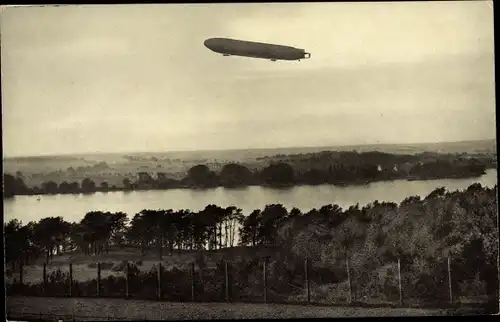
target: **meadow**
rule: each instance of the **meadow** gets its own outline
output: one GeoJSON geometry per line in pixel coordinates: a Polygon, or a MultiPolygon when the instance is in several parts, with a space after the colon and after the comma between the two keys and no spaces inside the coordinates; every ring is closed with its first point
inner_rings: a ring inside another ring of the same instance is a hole
{"type": "Polygon", "coordinates": [[[250,318],[265,319],[355,317],[432,316],[465,315],[480,311],[467,309],[431,309],[375,307],[371,308],[353,307],[326,306],[243,303],[183,303],[114,299],[35,298],[31,297],[7,297],[8,316],[13,318],[38,320],[42,319],[53,320],[55,316],[64,320],[91,321],[118,320],[167,320],[222,319],[246,319],[250,318]]]}

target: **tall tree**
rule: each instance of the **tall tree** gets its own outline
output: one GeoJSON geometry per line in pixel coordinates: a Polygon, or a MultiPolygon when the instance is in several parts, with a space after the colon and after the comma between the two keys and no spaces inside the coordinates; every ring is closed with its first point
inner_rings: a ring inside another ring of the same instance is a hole
{"type": "Polygon", "coordinates": [[[10,263],[12,265],[12,269],[15,270],[17,264],[21,264],[26,263],[37,255],[37,250],[34,241],[34,223],[30,223],[27,225],[23,226],[21,222],[16,219],[13,219],[4,224],[5,258],[6,263],[10,263]]]}
{"type": "Polygon", "coordinates": [[[94,181],[88,178],[84,178],[86,179],[83,179],[81,184],[81,188],[84,193],[91,193],[96,191],[96,186],[94,181]]]}
{"type": "Polygon", "coordinates": [[[259,230],[261,218],[261,212],[258,208],[249,214],[243,221],[243,225],[240,229],[240,244],[245,245],[251,244],[252,246],[256,246],[260,241],[259,230]]]}
{"type": "Polygon", "coordinates": [[[131,224],[129,228],[126,233],[127,238],[132,244],[140,245],[141,250],[141,254],[144,255],[146,250],[146,246],[149,242],[151,238],[150,230],[146,222],[140,213],[134,215],[133,219],[131,220],[131,224]]]}
{"type": "Polygon", "coordinates": [[[162,229],[162,224],[164,212],[160,210],[142,210],[139,214],[141,217],[146,228],[144,232],[150,234],[151,238],[151,241],[155,242],[158,248],[158,254],[159,252],[160,261],[162,259],[164,238],[165,238],[165,233],[162,229]]]}
{"type": "Polygon", "coordinates": [[[47,263],[51,257],[52,258],[55,252],[60,252],[60,248],[65,241],[67,236],[69,236],[71,225],[62,219],[64,218],[60,217],[49,217],[41,219],[37,224],[34,229],[34,237],[38,244],[45,250],[46,256],[47,263]]]}
{"type": "Polygon", "coordinates": [[[122,182],[123,186],[125,190],[129,190],[132,189],[133,186],[131,180],[128,178],[124,178],[122,182]]]}
{"type": "Polygon", "coordinates": [[[227,218],[226,216],[227,223],[226,238],[226,246],[233,247],[234,245],[236,234],[237,229],[242,225],[244,219],[244,215],[242,213],[242,209],[236,208],[238,207],[230,206],[232,207],[227,207],[226,210],[228,213],[227,218]],[[228,243],[229,240],[229,245],[227,245],[228,243]]]}
{"type": "Polygon", "coordinates": [[[101,211],[91,211],[86,214],[80,223],[85,233],[84,237],[86,241],[90,242],[90,247],[93,253],[97,255],[103,251],[111,236],[112,226],[111,213],[107,212],[105,213],[101,211]]]}
{"type": "Polygon", "coordinates": [[[209,187],[214,186],[218,184],[217,179],[217,175],[212,171],[205,165],[196,165],[189,169],[186,179],[189,184],[198,187],[209,187]]]}
{"type": "Polygon", "coordinates": [[[16,177],[10,174],[4,173],[3,178],[3,193],[4,198],[10,198],[16,195],[22,194],[27,192],[29,190],[25,184],[22,178],[23,177],[18,176],[16,177]]]}
{"type": "Polygon", "coordinates": [[[271,185],[289,185],[293,183],[295,178],[293,169],[291,165],[287,163],[280,162],[276,163],[270,165],[262,170],[261,176],[265,183],[271,185]]]}
{"type": "Polygon", "coordinates": [[[259,239],[265,244],[273,244],[275,239],[278,227],[282,220],[286,218],[288,214],[287,209],[280,204],[274,204],[270,205],[267,205],[261,214],[261,219],[260,224],[258,230],[259,239]]]}
{"type": "Polygon", "coordinates": [[[228,187],[233,187],[244,186],[250,184],[252,178],[252,174],[248,168],[240,164],[236,163],[230,163],[225,165],[224,165],[221,171],[220,175],[220,179],[223,186],[228,187]]]}
{"type": "Polygon", "coordinates": [[[125,233],[126,227],[128,220],[127,214],[122,212],[117,212],[110,214],[109,222],[110,228],[110,236],[109,240],[112,245],[122,245],[124,242],[125,233]]]}
{"type": "Polygon", "coordinates": [[[42,191],[49,194],[57,194],[59,191],[57,183],[53,181],[49,181],[47,182],[43,182],[42,185],[42,191]]]}

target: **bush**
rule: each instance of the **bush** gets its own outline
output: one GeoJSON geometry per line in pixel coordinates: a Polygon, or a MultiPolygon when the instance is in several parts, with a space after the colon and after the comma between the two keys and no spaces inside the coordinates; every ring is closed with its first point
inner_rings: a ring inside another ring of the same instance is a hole
{"type": "Polygon", "coordinates": [[[101,270],[109,270],[113,268],[114,266],[115,265],[111,262],[105,262],[100,264],[101,270]]]}
{"type": "Polygon", "coordinates": [[[119,272],[125,272],[127,263],[127,261],[123,261],[119,263],[114,265],[111,269],[112,271],[119,272]]]}
{"type": "MultiPolygon", "coordinates": [[[[108,270],[113,268],[114,266],[115,265],[111,262],[103,262],[99,264],[101,265],[100,266],[101,270],[108,270]]],[[[97,269],[97,262],[93,263],[91,263],[86,266],[89,268],[97,269]]]]}

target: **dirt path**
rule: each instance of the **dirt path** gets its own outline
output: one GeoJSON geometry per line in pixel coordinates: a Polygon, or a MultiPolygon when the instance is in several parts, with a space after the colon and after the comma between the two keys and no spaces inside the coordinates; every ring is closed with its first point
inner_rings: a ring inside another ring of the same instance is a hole
{"type": "Polygon", "coordinates": [[[19,319],[23,317],[27,319],[40,317],[40,313],[45,314],[67,315],[68,319],[74,314],[77,320],[89,319],[94,320],[106,320],[110,318],[114,320],[124,319],[129,320],[166,320],[175,319],[179,320],[200,319],[226,319],[249,318],[309,318],[332,317],[352,317],[401,316],[446,315],[446,310],[413,309],[405,308],[398,309],[382,308],[327,307],[296,305],[225,303],[180,303],[114,299],[52,298],[17,297],[7,297],[7,311],[11,313],[12,319],[19,319]]]}

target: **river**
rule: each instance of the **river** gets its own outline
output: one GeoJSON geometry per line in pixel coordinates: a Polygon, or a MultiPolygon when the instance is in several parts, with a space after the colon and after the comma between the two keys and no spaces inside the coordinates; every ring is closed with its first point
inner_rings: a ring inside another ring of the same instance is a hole
{"type": "Polygon", "coordinates": [[[13,199],[4,201],[4,222],[15,218],[25,223],[51,216],[61,216],[68,222],[80,221],[87,212],[97,210],[114,212],[119,211],[125,212],[132,218],[137,213],[144,209],[189,209],[195,211],[202,210],[207,204],[213,204],[224,207],[233,205],[242,209],[245,216],[255,209],[262,209],[268,204],[279,203],[290,209],[295,206],[305,213],[313,208],[318,208],[326,204],[336,204],[344,208],[358,203],[362,206],[376,200],[399,203],[407,197],[417,195],[424,197],[438,187],[444,187],[448,190],[464,189],[474,183],[479,182],[484,186],[493,187],[497,182],[497,169],[488,169],[485,175],[477,178],[429,180],[425,181],[410,181],[402,180],[377,182],[365,185],[341,187],[329,185],[309,186],[300,186],[287,189],[274,189],[255,186],[238,189],[219,188],[202,190],[179,189],[146,191],[98,193],[87,195],[68,195],[17,196],[13,199]]]}

